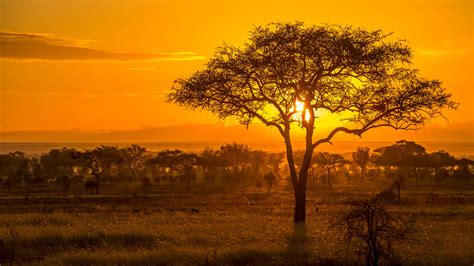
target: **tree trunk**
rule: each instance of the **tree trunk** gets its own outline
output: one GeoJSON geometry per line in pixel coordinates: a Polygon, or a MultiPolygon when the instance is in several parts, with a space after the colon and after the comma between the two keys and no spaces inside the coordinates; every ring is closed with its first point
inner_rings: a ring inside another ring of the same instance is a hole
{"type": "Polygon", "coordinates": [[[98,176],[96,176],[96,182],[95,186],[96,184],[95,189],[96,191],[95,192],[98,196],[99,192],[100,180],[100,177],[98,176]]]}
{"type": "MultiPolygon", "coordinates": [[[[308,176],[308,171],[310,167],[314,149],[312,139],[314,127],[314,110],[311,108],[307,109],[305,108],[302,113],[302,117],[303,125],[306,129],[305,143],[306,145],[302,164],[298,175],[297,173],[294,160],[292,147],[290,135],[289,126],[285,127],[285,132],[281,134],[284,136],[286,148],[288,162],[290,169],[292,185],[294,190],[295,200],[294,224],[305,223],[306,217],[306,187],[308,176]],[[309,120],[305,121],[305,117],[306,110],[309,112],[310,116],[309,120]]],[[[310,105],[308,101],[305,101],[306,108],[310,105]]],[[[308,98],[313,98],[310,94],[308,98]]]]}
{"type": "Polygon", "coordinates": [[[361,169],[361,182],[363,182],[366,174],[366,166],[362,166],[361,169]]]}
{"type": "Polygon", "coordinates": [[[291,141],[289,135],[288,131],[285,136],[286,153],[288,165],[289,166],[291,182],[294,193],[295,200],[294,223],[305,223],[305,195],[301,191],[299,187],[297,173],[295,166],[291,141]]]}
{"type": "Polygon", "coordinates": [[[298,178],[298,182],[294,185],[296,186],[295,195],[295,208],[294,223],[305,223],[306,213],[306,190],[307,186],[308,172],[310,167],[312,156],[312,149],[307,149],[304,156],[302,165],[299,174],[298,178]]]}
{"type": "Polygon", "coordinates": [[[330,189],[332,190],[332,184],[330,178],[331,180],[330,173],[330,168],[328,168],[327,171],[327,175],[326,177],[327,183],[330,189]]]}
{"type": "Polygon", "coordinates": [[[299,189],[298,190],[298,191],[295,195],[295,206],[294,219],[294,223],[305,223],[306,213],[306,203],[305,190],[299,189]]]}

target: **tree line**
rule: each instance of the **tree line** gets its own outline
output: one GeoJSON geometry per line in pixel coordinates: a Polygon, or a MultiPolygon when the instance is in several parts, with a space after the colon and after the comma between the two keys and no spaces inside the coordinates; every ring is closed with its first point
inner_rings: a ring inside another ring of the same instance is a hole
{"type": "MultiPolygon", "coordinates": [[[[0,155],[0,180],[4,188],[9,191],[18,187],[40,187],[49,184],[54,184],[66,194],[73,185],[81,185],[91,193],[99,194],[102,184],[117,183],[131,186],[139,183],[145,190],[158,183],[178,183],[185,184],[186,189],[190,190],[193,182],[200,181],[213,186],[217,182],[231,186],[243,185],[254,186],[259,190],[265,187],[270,191],[280,182],[288,182],[290,174],[288,164],[284,158],[284,153],[271,153],[260,150],[252,150],[247,145],[238,143],[223,144],[219,149],[207,148],[200,152],[195,153],[169,149],[156,152],[147,151],[145,147],[135,144],[123,147],[101,145],[93,149],[81,151],[71,148],[53,149],[37,158],[30,158],[24,153],[19,151],[0,155]]],[[[356,182],[363,182],[368,178],[373,180],[380,177],[404,180],[412,177],[416,182],[423,178],[437,181],[452,180],[471,180],[473,176],[472,169],[473,161],[468,159],[457,159],[446,151],[428,153],[424,147],[414,142],[401,140],[392,145],[378,148],[372,151],[366,147],[359,147],[350,156],[333,153],[323,152],[314,153],[309,172],[310,187],[326,187],[331,189],[338,178],[343,177],[356,182]]],[[[296,162],[303,162],[304,151],[295,151],[294,156],[296,162]]],[[[301,163],[296,163],[297,168],[301,167],[301,163]]]]}
{"type": "Polygon", "coordinates": [[[124,147],[102,145],[92,149],[82,151],[66,147],[58,149],[53,149],[37,158],[29,158],[25,153],[18,151],[0,155],[0,179],[5,189],[10,190],[16,187],[41,186],[48,184],[57,184],[66,194],[72,185],[81,184],[92,193],[99,194],[102,183],[118,183],[131,185],[140,182],[144,188],[155,183],[166,182],[170,183],[177,182],[184,183],[189,191],[192,182],[200,176],[205,183],[216,184],[216,180],[228,184],[244,183],[252,181],[259,187],[266,185],[271,188],[278,175],[283,154],[277,153],[269,153],[259,150],[251,150],[247,145],[236,143],[222,145],[219,149],[207,148],[197,154],[180,150],[164,150],[156,152],[147,151],[145,147],[135,144],[124,147]]]}

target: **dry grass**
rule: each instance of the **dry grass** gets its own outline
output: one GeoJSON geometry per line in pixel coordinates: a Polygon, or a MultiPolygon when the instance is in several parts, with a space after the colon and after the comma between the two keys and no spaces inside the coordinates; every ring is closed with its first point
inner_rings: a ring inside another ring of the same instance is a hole
{"type": "MultiPolygon", "coordinates": [[[[337,216],[347,208],[343,201],[348,197],[360,196],[357,191],[344,188],[334,192],[309,193],[308,208],[308,221],[305,227],[294,227],[292,223],[292,196],[290,192],[259,192],[246,190],[210,193],[194,192],[186,193],[176,190],[139,199],[112,197],[84,197],[81,202],[56,200],[49,202],[39,199],[26,201],[19,199],[3,199],[6,204],[0,214],[0,238],[4,240],[7,247],[15,250],[15,263],[49,265],[173,265],[206,264],[233,265],[240,264],[264,265],[273,264],[355,264],[360,260],[343,241],[343,233],[337,225],[337,216]]],[[[389,210],[401,215],[416,217],[417,231],[411,239],[395,245],[393,262],[406,264],[471,265],[474,261],[474,202],[468,198],[463,204],[453,203],[442,189],[432,191],[441,197],[437,202],[416,199],[425,195],[417,189],[405,191],[403,195],[406,201],[399,205],[388,206],[389,210]]],[[[465,196],[471,192],[463,187],[465,196]]]]}

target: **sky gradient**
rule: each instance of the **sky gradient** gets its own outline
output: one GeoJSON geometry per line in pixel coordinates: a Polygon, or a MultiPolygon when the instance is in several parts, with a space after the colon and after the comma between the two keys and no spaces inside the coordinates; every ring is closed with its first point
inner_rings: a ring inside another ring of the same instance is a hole
{"type": "MultiPolygon", "coordinates": [[[[0,0],[0,132],[34,130],[52,131],[75,130],[134,130],[146,127],[163,127],[193,123],[216,124],[217,118],[209,113],[192,111],[164,102],[166,94],[176,78],[184,77],[201,68],[212,55],[216,47],[224,43],[242,45],[253,26],[276,21],[302,21],[308,24],[347,24],[394,33],[394,38],[408,40],[414,51],[414,62],[423,77],[440,79],[460,106],[458,110],[446,112],[447,120],[437,118],[429,128],[435,131],[440,127],[464,124],[472,127],[458,139],[472,142],[474,66],[473,48],[474,44],[474,2],[470,0],[420,1],[190,1],[176,0],[172,1],[52,0],[0,0]]],[[[331,126],[331,121],[323,121],[322,128],[331,126]]],[[[235,121],[229,120],[226,125],[234,125],[235,121]]]]}

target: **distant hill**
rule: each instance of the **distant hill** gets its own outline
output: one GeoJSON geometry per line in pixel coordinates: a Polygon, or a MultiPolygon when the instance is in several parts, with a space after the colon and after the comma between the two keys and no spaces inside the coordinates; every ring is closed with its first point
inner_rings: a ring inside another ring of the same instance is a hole
{"type": "MultiPolygon", "coordinates": [[[[0,132],[0,141],[3,142],[162,142],[185,141],[283,141],[275,129],[270,129],[261,124],[253,124],[247,129],[243,126],[237,125],[227,126],[223,124],[185,124],[181,125],[158,127],[149,127],[132,130],[108,130],[96,131],[76,130],[54,131],[12,131],[0,132]]],[[[394,141],[402,139],[408,139],[416,141],[470,142],[474,140],[474,121],[470,121],[465,123],[453,123],[445,126],[435,125],[429,125],[424,129],[417,131],[398,131],[388,128],[381,128],[366,132],[363,136],[363,141],[394,141]]],[[[344,134],[336,135],[335,141],[359,141],[359,137],[344,134]]],[[[324,137],[329,131],[323,130],[318,133],[317,137],[324,137]]]]}

